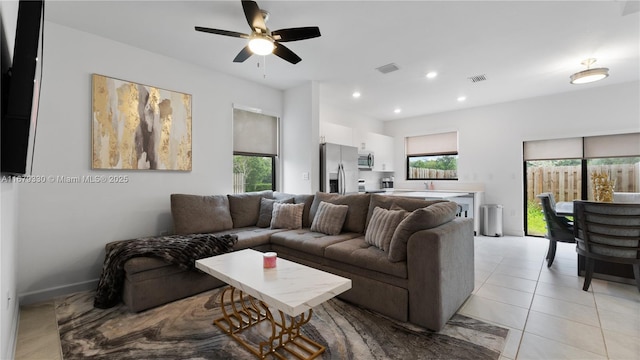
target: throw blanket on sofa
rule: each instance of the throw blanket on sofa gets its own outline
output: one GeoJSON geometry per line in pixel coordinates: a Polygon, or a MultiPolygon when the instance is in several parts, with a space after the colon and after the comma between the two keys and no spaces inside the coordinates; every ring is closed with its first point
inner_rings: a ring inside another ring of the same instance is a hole
{"type": "Polygon", "coordinates": [[[117,305],[120,301],[125,276],[124,265],[129,259],[136,257],[156,257],[186,269],[195,269],[195,260],[230,252],[237,241],[237,235],[214,236],[209,234],[192,234],[190,235],[177,235],[158,237],[152,237],[114,242],[107,246],[105,259],[94,302],[94,307],[106,309],[117,305]]]}

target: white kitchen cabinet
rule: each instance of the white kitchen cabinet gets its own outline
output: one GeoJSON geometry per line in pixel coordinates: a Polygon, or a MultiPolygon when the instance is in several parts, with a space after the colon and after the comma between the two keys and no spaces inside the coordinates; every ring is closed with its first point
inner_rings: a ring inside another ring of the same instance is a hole
{"type": "MultiPolygon", "coordinates": [[[[394,163],[393,148],[394,138],[392,137],[375,133],[367,133],[365,137],[366,141],[365,142],[365,149],[374,153],[375,159],[373,171],[386,171],[390,172],[395,170],[394,163]]],[[[358,147],[361,148],[362,144],[358,147]]]]}
{"type": "Polygon", "coordinates": [[[325,122],[320,122],[320,142],[323,143],[324,142],[337,144],[350,146],[354,146],[353,141],[353,128],[337,124],[325,122]]]}

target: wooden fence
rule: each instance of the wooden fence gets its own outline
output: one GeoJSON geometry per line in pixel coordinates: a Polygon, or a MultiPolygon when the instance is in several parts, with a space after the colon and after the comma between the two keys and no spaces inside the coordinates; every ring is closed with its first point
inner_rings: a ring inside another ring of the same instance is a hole
{"type": "Polygon", "coordinates": [[[245,192],[245,174],[243,173],[233,173],[233,190],[234,194],[243,193],[245,192]]]}
{"type": "Polygon", "coordinates": [[[412,179],[453,179],[457,178],[457,170],[440,170],[421,168],[409,167],[409,178],[412,179]]]}
{"type": "MultiPolygon", "coordinates": [[[[592,193],[592,184],[586,179],[581,179],[581,166],[551,166],[547,167],[533,167],[527,168],[527,200],[537,202],[536,195],[545,192],[552,192],[556,201],[570,201],[581,198],[581,191],[582,181],[588,181],[587,186],[588,195],[592,193]]],[[[596,172],[604,172],[609,174],[610,178],[616,181],[615,191],[620,192],[640,192],[640,163],[634,164],[602,165],[590,165],[588,169],[589,173],[596,172]]],[[[587,198],[593,198],[591,195],[587,198]]]]}

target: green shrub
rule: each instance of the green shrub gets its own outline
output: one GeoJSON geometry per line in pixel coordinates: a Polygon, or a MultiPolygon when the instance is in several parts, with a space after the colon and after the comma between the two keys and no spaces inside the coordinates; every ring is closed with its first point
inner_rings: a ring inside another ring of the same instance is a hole
{"type": "Polygon", "coordinates": [[[528,201],[527,208],[527,235],[537,235],[542,236],[546,235],[546,224],[542,210],[541,205],[534,201],[528,201]]]}

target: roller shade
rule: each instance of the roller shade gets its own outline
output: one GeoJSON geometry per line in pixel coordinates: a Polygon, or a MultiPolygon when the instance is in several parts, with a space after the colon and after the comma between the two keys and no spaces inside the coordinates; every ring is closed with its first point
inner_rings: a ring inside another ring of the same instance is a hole
{"type": "Polygon", "coordinates": [[[628,133],[630,134],[625,134],[598,136],[588,137],[584,138],[584,157],[588,159],[597,158],[619,157],[634,156],[640,156],[640,133],[628,133]]]}
{"type": "Polygon", "coordinates": [[[267,115],[245,110],[233,108],[233,147],[234,153],[239,153],[260,154],[274,156],[278,156],[278,118],[273,116],[267,115]]]}
{"type": "Polygon", "coordinates": [[[458,135],[456,131],[452,132],[443,133],[409,137],[405,138],[406,152],[406,156],[430,155],[433,154],[457,154],[458,150],[458,135]]]}
{"type": "Polygon", "coordinates": [[[525,161],[538,160],[569,159],[581,159],[583,155],[583,138],[579,137],[580,138],[571,138],[547,140],[531,141],[524,142],[523,155],[525,161]]]}

